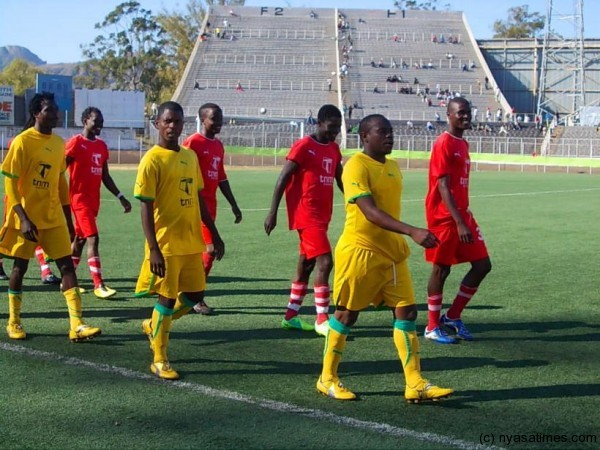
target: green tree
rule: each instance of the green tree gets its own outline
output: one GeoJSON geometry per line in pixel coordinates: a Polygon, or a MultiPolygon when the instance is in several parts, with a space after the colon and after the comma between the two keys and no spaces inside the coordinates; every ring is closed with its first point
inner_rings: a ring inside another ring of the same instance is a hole
{"type": "Polygon", "coordinates": [[[26,89],[35,87],[36,74],[44,72],[36,66],[22,59],[18,58],[12,61],[0,74],[0,85],[13,85],[14,95],[23,95],[26,89]]]}
{"type": "Polygon", "coordinates": [[[448,3],[440,4],[439,0],[422,1],[412,0],[398,0],[394,2],[394,6],[401,10],[437,10],[442,9],[446,10],[450,9],[450,5],[448,3]]]}
{"type": "Polygon", "coordinates": [[[493,25],[494,33],[494,38],[507,38],[522,39],[535,37],[545,27],[545,17],[537,12],[530,13],[528,5],[524,5],[513,7],[508,9],[508,19],[504,21],[496,20],[493,25]]]}
{"type": "Polygon", "coordinates": [[[142,90],[151,99],[159,99],[164,86],[163,73],[168,63],[162,49],[167,43],[165,31],[150,10],[143,9],[137,1],[128,1],[118,5],[102,22],[96,24],[94,28],[104,31],[92,43],[82,46],[83,54],[88,59],[81,67],[87,74],[77,79],[84,86],[93,86],[97,88],[113,88],[123,90],[142,90]]]}

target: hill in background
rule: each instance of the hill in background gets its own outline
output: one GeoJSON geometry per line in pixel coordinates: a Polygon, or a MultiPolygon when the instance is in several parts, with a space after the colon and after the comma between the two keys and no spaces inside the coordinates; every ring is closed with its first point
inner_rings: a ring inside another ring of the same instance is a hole
{"type": "Polygon", "coordinates": [[[43,60],[26,48],[19,46],[4,46],[0,48],[0,70],[2,70],[14,60],[19,58],[40,67],[45,73],[59,75],[76,75],[78,63],[70,63],[48,64],[43,60]]]}

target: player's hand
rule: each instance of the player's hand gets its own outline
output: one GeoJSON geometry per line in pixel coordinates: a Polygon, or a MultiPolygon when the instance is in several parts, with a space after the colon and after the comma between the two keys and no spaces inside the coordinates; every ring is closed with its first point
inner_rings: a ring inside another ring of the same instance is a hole
{"type": "Polygon", "coordinates": [[[270,213],[269,213],[266,218],[264,224],[264,228],[267,235],[269,235],[276,226],[277,224],[277,218],[276,214],[270,213]]]}
{"type": "Polygon", "coordinates": [[[164,257],[159,249],[150,250],[150,269],[152,273],[164,279],[166,272],[166,266],[164,257]]]}
{"type": "Polygon", "coordinates": [[[241,222],[242,220],[242,213],[238,206],[236,205],[235,204],[232,208],[232,211],[235,217],[235,219],[234,223],[236,224],[241,222]]]}
{"type": "Polygon", "coordinates": [[[467,225],[462,222],[457,224],[458,233],[459,237],[461,243],[465,243],[472,244],[473,242],[473,237],[471,231],[467,226],[467,225]]]}
{"type": "Polygon", "coordinates": [[[38,232],[36,225],[32,222],[27,219],[21,221],[20,229],[25,239],[35,242],[37,242],[37,238],[38,232]]]}
{"type": "Polygon", "coordinates": [[[120,199],[121,205],[122,205],[124,209],[124,213],[128,213],[131,212],[132,208],[132,206],[130,202],[124,197],[121,197],[120,199]]]}
{"type": "Polygon", "coordinates": [[[223,257],[225,253],[225,245],[221,238],[213,236],[213,248],[212,253],[216,260],[220,261],[223,257]]]}
{"type": "Polygon", "coordinates": [[[438,245],[439,241],[437,237],[432,233],[428,229],[416,228],[410,234],[411,237],[416,243],[425,248],[432,248],[438,245]]]}

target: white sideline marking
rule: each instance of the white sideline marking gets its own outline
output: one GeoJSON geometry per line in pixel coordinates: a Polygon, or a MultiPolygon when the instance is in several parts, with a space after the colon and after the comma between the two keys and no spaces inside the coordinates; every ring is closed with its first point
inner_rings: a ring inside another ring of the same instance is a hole
{"type": "MultiPolygon", "coordinates": [[[[572,193],[581,192],[598,191],[600,188],[587,188],[583,189],[563,190],[528,192],[507,193],[475,195],[469,197],[470,199],[483,198],[506,197],[517,196],[525,196],[542,195],[562,193],[572,193]]],[[[246,212],[269,211],[271,208],[264,208],[246,209],[242,208],[241,210],[246,212]]],[[[402,201],[402,203],[424,202],[426,199],[407,199],[402,201]]],[[[332,206],[336,207],[345,206],[345,204],[335,204],[332,206]]],[[[223,208],[217,208],[225,210],[230,209],[228,206],[223,208]]]]}
{"type": "Polygon", "coordinates": [[[0,349],[71,366],[89,368],[97,371],[114,374],[130,379],[159,383],[164,386],[192,391],[209,397],[234,401],[256,406],[263,409],[284,413],[294,414],[322,421],[326,421],[348,427],[370,431],[384,435],[400,437],[406,437],[421,441],[468,450],[480,450],[497,449],[500,447],[486,446],[438,434],[426,432],[420,432],[383,423],[371,422],[338,415],[316,409],[306,408],[287,403],[257,398],[231,391],[213,388],[200,384],[182,381],[169,381],[161,380],[151,375],[116,366],[88,361],[73,357],[67,357],[56,353],[32,349],[18,345],[0,342],[0,349]]]}

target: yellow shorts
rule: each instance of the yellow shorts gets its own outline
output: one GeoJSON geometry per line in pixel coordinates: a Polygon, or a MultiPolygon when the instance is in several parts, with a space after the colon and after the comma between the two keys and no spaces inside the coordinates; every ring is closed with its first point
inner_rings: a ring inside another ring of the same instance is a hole
{"type": "Polygon", "coordinates": [[[37,246],[41,246],[45,254],[54,261],[72,254],[68,228],[65,226],[46,229],[38,230],[38,240],[35,242],[25,239],[20,230],[4,227],[0,228],[0,254],[13,258],[30,259],[35,255],[35,250],[37,246]]]}
{"type": "Polygon", "coordinates": [[[201,252],[196,254],[177,256],[165,256],[165,262],[166,268],[165,277],[161,278],[152,273],[150,269],[150,261],[146,258],[142,264],[135,291],[135,297],[143,297],[148,295],[157,294],[170,299],[176,299],[179,292],[199,292],[204,291],[206,287],[205,276],[201,252]]]}
{"type": "Polygon", "coordinates": [[[336,248],[334,261],[335,266],[334,287],[333,299],[336,306],[341,306],[352,311],[361,311],[372,305],[377,306],[384,305],[391,308],[410,306],[415,304],[415,298],[411,274],[408,267],[407,260],[397,263],[382,255],[365,249],[346,246],[342,248],[336,248]]]}

